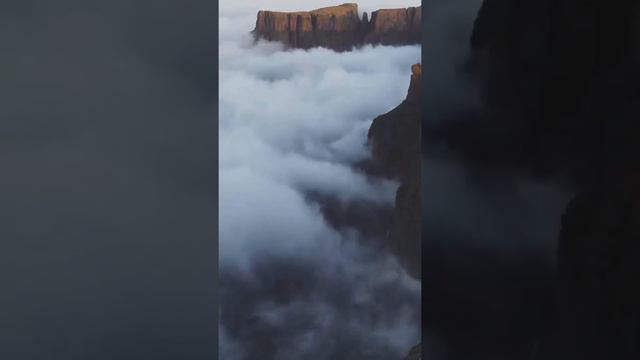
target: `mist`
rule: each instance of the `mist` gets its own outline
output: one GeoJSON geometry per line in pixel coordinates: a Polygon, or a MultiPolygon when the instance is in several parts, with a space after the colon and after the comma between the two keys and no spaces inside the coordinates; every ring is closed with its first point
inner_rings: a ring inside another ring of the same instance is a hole
{"type": "MultiPolygon", "coordinates": [[[[361,201],[375,206],[392,207],[398,184],[388,180],[371,178],[356,170],[358,163],[370,156],[367,144],[367,131],[373,119],[400,104],[407,94],[411,65],[420,61],[421,47],[364,47],[351,52],[339,53],[320,48],[308,50],[285,50],[281,44],[261,41],[255,44],[249,33],[253,28],[258,10],[309,10],[337,3],[312,1],[275,1],[261,4],[225,1],[221,3],[220,32],[220,159],[219,175],[220,215],[220,356],[225,359],[344,359],[356,357],[371,359],[401,359],[420,341],[420,284],[409,276],[391,255],[353,228],[334,228],[325,220],[318,203],[310,195],[317,194],[342,202],[361,201]]],[[[416,5],[398,1],[359,2],[360,11],[416,5]]]]}

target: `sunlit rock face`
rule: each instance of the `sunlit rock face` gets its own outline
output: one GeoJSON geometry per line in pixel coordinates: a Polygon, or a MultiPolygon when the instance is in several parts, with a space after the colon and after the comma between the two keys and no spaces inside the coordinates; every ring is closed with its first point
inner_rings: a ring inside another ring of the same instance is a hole
{"type": "Polygon", "coordinates": [[[383,9],[372,12],[370,20],[368,14],[364,12],[362,20],[359,16],[357,4],[350,3],[308,11],[289,12],[259,11],[257,15],[256,26],[253,32],[255,38],[281,42],[292,48],[308,49],[315,47],[324,47],[339,51],[347,51],[364,44],[400,45],[411,44],[416,44],[420,42],[421,7],[412,7],[404,9],[383,9]]]}
{"type": "Polygon", "coordinates": [[[370,44],[397,45],[419,43],[421,38],[421,7],[411,7],[404,9],[383,9],[372,12],[371,20],[367,25],[367,29],[364,42],[370,44]]]}

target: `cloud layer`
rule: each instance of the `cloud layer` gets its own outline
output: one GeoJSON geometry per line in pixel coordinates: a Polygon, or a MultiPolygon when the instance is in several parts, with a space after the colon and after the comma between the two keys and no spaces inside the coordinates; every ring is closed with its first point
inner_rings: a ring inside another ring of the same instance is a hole
{"type": "MultiPolygon", "coordinates": [[[[228,359],[343,359],[356,356],[369,359],[401,358],[419,340],[420,286],[406,275],[392,257],[376,248],[360,245],[371,241],[352,231],[334,229],[324,220],[318,204],[310,200],[309,194],[319,194],[345,202],[364,201],[374,204],[392,205],[397,184],[367,177],[355,171],[353,165],[368,156],[366,133],[373,118],[396,107],[406,95],[411,65],[420,59],[420,47],[367,47],[350,53],[337,53],[324,49],[284,51],[279,44],[261,42],[254,45],[248,33],[253,27],[258,8],[252,3],[227,1],[221,4],[220,51],[220,221],[221,356],[228,359]]],[[[335,3],[281,1],[259,5],[270,10],[292,10],[311,9],[335,3]]],[[[408,6],[403,2],[371,2],[366,5],[371,8],[408,6]]]]}

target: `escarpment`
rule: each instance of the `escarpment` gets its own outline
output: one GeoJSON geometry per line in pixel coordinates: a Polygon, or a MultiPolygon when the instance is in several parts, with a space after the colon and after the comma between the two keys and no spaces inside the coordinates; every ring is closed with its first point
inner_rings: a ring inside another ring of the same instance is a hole
{"type": "Polygon", "coordinates": [[[357,4],[349,3],[336,6],[317,9],[312,11],[280,12],[262,10],[258,12],[255,28],[252,32],[255,38],[281,42],[289,47],[305,49],[316,47],[324,47],[338,51],[348,51],[355,47],[366,44],[397,45],[418,44],[420,40],[421,7],[412,7],[405,9],[383,9],[372,12],[370,20],[366,12],[360,19],[357,4]]]}
{"type": "Polygon", "coordinates": [[[403,180],[408,180],[416,177],[419,173],[420,149],[421,93],[421,79],[422,71],[421,64],[414,64],[411,69],[412,73],[406,98],[401,104],[389,112],[374,119],[368,134],[376,167],[372,171],[386,176],[403,180]]]}
{"type": "Polygon", "coordinates": [[[374,119],[368,134],[372,152],[372,161],[367,167],[369,173],[398,180],[400,184],[396,194],[391,227],[387,235],[387,244],[394,251],[410,274],[416,278],[421,278],[421,254],[420,231],[421,218],[420,207],[420,178],[421,154],[420,147],[421,139],[420,135],[421,121],[421,80],[422,70],[420,64],[414,64],[412,68],[411,80],[406,99],[398,106],[389,112],[374,119]]]}
{"type": "Polygon", "coordinates": [[[412,73],[406,98],[397,107],[373,120],[368,133],[368,139],[372,156],[358,165],[359,169],[374,178],[385,178],[399,181],[393,206],[374,204],[363,201],[352,201],[346,202],[317,194],[307,194],[309,199],[320,204],[322,213],[327,221],[336,228],[356,228],[371,241],[382,240],[382,245],[393,253],[410,276],[416,279],[421,279],[421,253],[420,230],[421,221],[420,202],[420,176],[421,154],[420,150],[421,106],[421,79],[422,69],[420,64],[416,64],[411,67],[412,73]]]}
{"type": "Polygon", "coordinates": [[[372,12],[370,23],[365,23],[365,35],[363,41],[366,44],[399,45],[418,43],[421,41],[421,7],[411,7],[404,9],[383,9],[372,12]]]}
{"type": "Polygon", "coordinates": [[[339,51],[346,51],[359,41],[362,23],[359,17],[356,4],[344,4],[339,6],[317,9],[312,11],[288,12],[258,11],[256,26],[253,32],[255,37],[271,41],[278,41],[294,48],[308,49],[313,47],[322,46],[339,51]]]}

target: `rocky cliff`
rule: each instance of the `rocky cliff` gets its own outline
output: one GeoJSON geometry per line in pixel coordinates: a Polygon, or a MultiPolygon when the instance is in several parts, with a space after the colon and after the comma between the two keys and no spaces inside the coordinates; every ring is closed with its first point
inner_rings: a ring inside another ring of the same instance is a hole
{"type": "Polygon", "coordinates": [[[398,106],[389,112],[374,119],[368,135],[372,151],[373,162],[369,164],[368,171],[376,175],[396,179],[401,183],[397,191],[390,232],[387,235],[387,242],[391,248],[398,256],[412,276],[419,279],[421,275],[421,254],[420,231],[421,218],[419,201],[420,197],[420,163],[421,85],[421,64],[414,64],[412,68],[411,80],[406,99],[398,106]]]}
{"type": "Polygon", "coordinates": [[[421,39],[421,22],[422,20],[421,7],[411,7],[404,9],[383,9],[372,12],[370,22],[364,24],[365,28],[363,42],[367,44],[398,45],[420,43],[421,39]]]}
{"type": "Polygon", "coordinates": [[[482,113],[464,117],[433,133],[439,136],[444,132],[448,143],[463,157],[471,161],[494,165],[531,169],[541,176],[570,170],[574,182],[592,181],[604,166],[616,172],[638,167],[631,155],[640,151],[640,142],[635,141],[640,134],[635,120],[640,111],[636,95],[640,78],[639,57],[640,19],[638,2],[622,0],[614,6],[601,2],[545,1],[517,0],[513,1],[485,0],[479,12],[471,38],[471,71],[481,83],[485,105],[482,113]]]}
{"type": "Polygon", "coordinates": [[[372,12],[371,19],[365,12],[361,20],[358,11],[357,4],[350,3],[308,11],[290,12],[258,11],[256,25],[252,32],[255,38],[281,42],[292,48],[298,48],[307,49],[315,47],[324,47],[339,51],[347,51],[364,44],[400,45],[411,44],[416,44],[420,42],[421,7],[412,7],[405,9],[383,9],[372,12]]]}
{"type": "Polygon", "coordinates": [[[313,47],[322,46],[339,51],[349,50],[360,41],[363,25],[358,13],[357,4],[343,4],[343,5],[319,9],[311,11],[289,12],[258,11],[256,26],[253,33],[256,38],[261,38],[271,41],[278,41],[294,48],[308,49],[313,47]]]}

